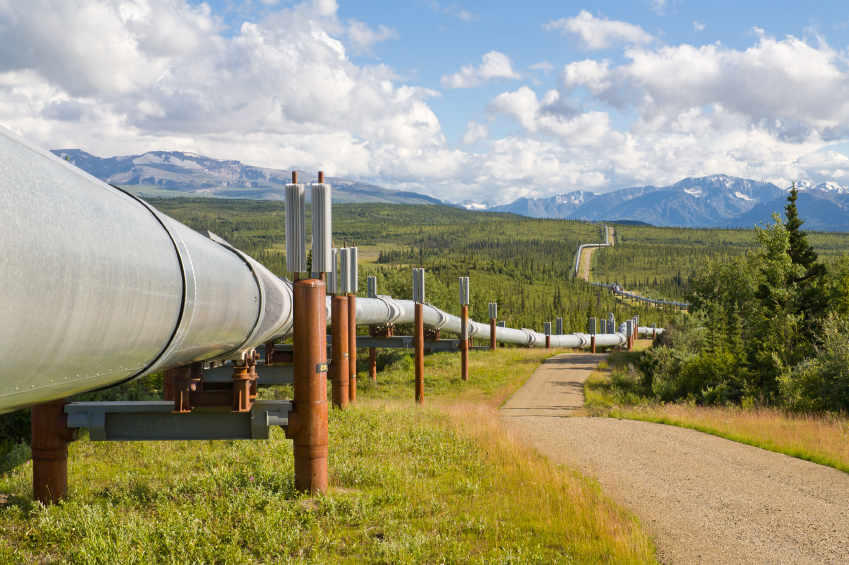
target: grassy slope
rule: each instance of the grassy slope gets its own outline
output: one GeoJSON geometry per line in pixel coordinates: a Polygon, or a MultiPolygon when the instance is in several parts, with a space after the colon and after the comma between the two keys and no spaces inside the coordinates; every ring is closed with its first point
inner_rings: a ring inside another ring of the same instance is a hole
{"type": "MultiPolygon", "coordinates": [[[[360,374],[360,405],[347,411],[332,410],[330,420],[330,494],[308,500],[293,490],[291,443],[277,430],[270,441],[239,442],[93,443],[84,438],[70,446],[70,499],[48,509],[30,501],[30,464],[25,464],[0,478],[0,562],[112,563],[118,557],[125,563],[329,563],[654,563],[652,543],[632,517],[614,505],[594,483],[537,455],[501,429],[495,407],[550,354],[544,350],[507,349],[471,353],[471,383],[459,381],[458,354],[444,353],[427,357],[426,407],[414,406],[412,364],[407,356],[396,356],[374,385],[360,374]]],[[[288,396],[287,389],[265,389],[264,396],[288,396]]]]}
{"type": "Polygon", "coordinates": [[[632,419],[678,426],[693,429],[756,447],[824,465],[849,473],[849,419],[844,415],[825,414],[821,415],[797,414],[776,408],[762,407],[743,408],[737,407],[697,406],[686,403],[659,403],[645,398],[636,393],[635,376],[625,367],[635,359],[627,353],[611,356],[613,368],[603,364],[585,383],[586,410],[590,415],[632,419]]]}

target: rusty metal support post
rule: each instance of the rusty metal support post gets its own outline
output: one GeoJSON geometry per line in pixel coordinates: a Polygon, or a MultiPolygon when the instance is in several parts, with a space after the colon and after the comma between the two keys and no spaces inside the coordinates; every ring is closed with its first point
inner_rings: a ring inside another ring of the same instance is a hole
{"type": "Polygon", "coordinates": [[[348,360],[349,364],[348,374],[349,380],[349,399],[351,404],[356,403],[356,381],[357,377],[356,354],[357,333],[356,318],[356,296],[352,294],[348,296],[348,350],[349,356],[348,360]]]}
{"type": "Polygon", "coordinates": [[[348,300],[346,296],[332,296],[331,301],[331,328],[332,358],[329,370],[331,371],[332,395],[333,406],[339,408],[346,408],[349,403],[349,378],[348,315],[348,300]]]}
{"type": "Polygon", "coordinates": [[[468,324],[468,305],[461,305],[461,333],[460,337],[461,357],[461,377],[463,381],[468,381],[468,357],[469,347],[468,324]]]}
{"type": "Polygon", "coordinates": [[[546,335],[545,338],[545,347],[546,349],[550,349],[551,347],[551,337],[550,335],[546,335]]]}
{"type": "Polygon", "coordinates": [[[248,364],[236,365],[231,379],[232,383],[232,412],[246,412],[251,410],[250,391],[252,382],[248,364]]]}
{"type": "Polygon", "coordinates": [[[307,491],[314,494],[327,492],[328,483],[327,465],[328,447],[328,424],[326,340],[325,336],[326,320],[326,284],[318,279],[304,279],[293,283],[293,301],[297,306],[294,313],[294,343],[293,347],[294,375],[294,412],[290,412],[286,436],[294,441],[295,488],[300,491],[307,491]]]}
{"type": "Polygon", "coordinates": [[[415,397],[416,403],[421,404],[424,402],[424,336],[423,313],[423,305],[419,302],[415,303],[414,332],[415,375],[415,397]]]}
{"type": "Polygon", "coordinates": [[[590,339],[591,349],[591,353],[595,354],[596,352],[596,336],[591,334],[590,339]]]}
{"type": "Polygon", "coordinates": [[[68,444],[76,439],[77,430],[67,428],[67,416],[63,410],[68,399],[61,399],[37,405],[31,408],[31,441],[33,468],[33,498],[45,504],[55,503],[67,495],[68,472],[67,464],[68,456],[68,444]]]}
{"type": "Polygon", "coordinates": [[[369,364],[368,366],[369,376],[372,382],[377,382],[377,348],[371,347],[369,350],[369,364]]]}
{"type": "Polygon", "coordinates": [[[190,366],[182,366],[174,369],[174,401],[175,405],[173,413],[186,413],[191,411],[191,405],[190,396],[192,380],[191,381],[190,366]]]}
{"type": "Polygon", "coordinates": [[[496,319],[490,319],[490,351],[495,351],[497,347],[496,332],[496,319]]]}
{"type": "Polygon", "coordinates": [[[174,401],[174,387],[175,369],[168,369],[163,372],[163,401],[174,401]]]}

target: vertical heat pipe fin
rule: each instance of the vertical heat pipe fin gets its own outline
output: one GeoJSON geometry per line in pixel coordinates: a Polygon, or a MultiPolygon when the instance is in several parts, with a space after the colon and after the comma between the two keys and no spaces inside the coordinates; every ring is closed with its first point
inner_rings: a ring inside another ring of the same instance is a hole
{"type": "Polygon", "coordinates": [[[285,186],[285,213],[286,223],[285,227],[286,243],[286,254],[287,272],[299,273],[307,271],[306,256],[305,188],[303,184],[294,184],[290,183],[285,186]]]}
{"type": "Polygon", "coordinates": [[[312,272],[321,273],[327,273],[332,272],[332,213],[331,204],[332,196],[331,185],[326,183],[313,183],[311,187],[312,233],[312,272]]]}

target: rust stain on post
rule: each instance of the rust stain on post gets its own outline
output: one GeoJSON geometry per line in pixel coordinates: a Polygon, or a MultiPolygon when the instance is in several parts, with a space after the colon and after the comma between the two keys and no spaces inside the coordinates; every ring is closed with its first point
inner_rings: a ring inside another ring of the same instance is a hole
{"type": "Polygon", "coordinates": [[[596,338],[595,334],[590,336],[591,346],[591,353],[596,353],[596,338]]]}
{"type": "Polygon", "coordinates": [[[348,300],[346,296],[332,296],[331,301],[331,328],[332,360],[330,365],[332,389],[332,401],[334,407],[347,408],[349,401],[348,326],[348,300]]]}
{"type": "Polygon", "coordinates": [[[356,381],[357,377],[356,356],[356,344],[357,340],[356,335],[356,296],[352,294],[348,296],[348,337],[349,367],[348,371],[349,381],[349,397],[351,405],[356,402],[356,381]]]}
{"type": "Polygon", "coordinates": [[[415,397],[416,403],[421,404],[424,402],[424,337],[423,314],[423,305],[416,302],[414,311],[415,315],[414,320],[414,344],[415,366],[415,397]]]}
{"type": "Polygon", "coordinates": [[[325,493],[328,487],[327,463],[328,447],[328,424],[326,340],[325,336],[326,286],[324,282],[316,279],[303,279],[293,284],[293,300],[297,305],[294,318],[294,417],[291,413],[286,435],[294,442],[295,487],[299,490],[314,493],[325,493]]]}
{"type": "Polygon", "coordinates": [[[497,347],[496,334],[496,329],[497,325],[495,319],[490,319],[490,350],[495,351],[497,347]]]}

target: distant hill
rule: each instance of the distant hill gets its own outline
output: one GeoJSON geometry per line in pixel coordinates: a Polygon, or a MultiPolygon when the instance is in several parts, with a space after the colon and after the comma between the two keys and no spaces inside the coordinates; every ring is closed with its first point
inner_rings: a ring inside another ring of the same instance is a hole
{"type": "MultiPolygon", "coordinates": [[[[138,155],[101,158],[76,149],[51,150],[52,152],[92,175],[108,183],[120,186],[134,193],[155,196],[193,196],[277,200],[283,200],[285,183],[291,182],[291,171],[251,166],[235,160],[221,160],[186,152],[174,152],[154,151],[138,155]]],[[[369,202],[440,205],[446,203],[435,198],[413,192],[397,191],[350,179],[329,176],[324,179],[332,185],[334,202],[369,202]]],[[[317,173],[299,170],[299,181],[307,183],[317,181],[317,173]]]]}

